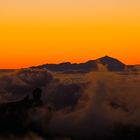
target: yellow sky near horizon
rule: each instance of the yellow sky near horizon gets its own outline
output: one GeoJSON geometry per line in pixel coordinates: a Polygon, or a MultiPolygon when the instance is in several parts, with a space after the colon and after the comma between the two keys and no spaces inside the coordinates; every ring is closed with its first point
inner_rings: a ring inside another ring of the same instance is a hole
{"type": "Polygon", "coordinates": [[[138,0],[50,0],[0,0],[0,49],[1,47],[0,56],[0,68],[18,68],[31,66],[40,64],[49,63],[57,63],[65,61],[76,62],[78,63],[86,61],[90,59],[94,59],[105,55],[109,55],[115,57],[128,64],[136,64],[140,63],[139,55],[140,53],[140,1],[138,0]]]}

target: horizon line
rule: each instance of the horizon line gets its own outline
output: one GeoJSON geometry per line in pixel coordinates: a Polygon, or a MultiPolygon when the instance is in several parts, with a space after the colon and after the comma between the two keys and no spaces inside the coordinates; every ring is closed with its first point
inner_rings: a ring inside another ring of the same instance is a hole
{"type": "Polygon", "coordinates": [[[50,64],[54,65],[57,64],[55,65],[59,64],[57,65],[65,63],[76,64],[80,64],[85,63],[89,61],[94,61],[104,57],[111,57],[109,58],[115,59],[123,63],[124,65],[129,66],[136,66],[140,65],[140,64],[136,63],[138,64],[128,64],[124,63],[120,60],[117,58],[112,57],[107,55],[104,55],[103,57],[99,57],[95,59],[92,59],[77,63],[77,62],[63,61],[56,63],[45,63],[34,65],[29,66],[25,67],[10,68],[0,68],[0,70],[12,70],[25,69],[39,66],[48,65],[52,65],[50,64]]]}

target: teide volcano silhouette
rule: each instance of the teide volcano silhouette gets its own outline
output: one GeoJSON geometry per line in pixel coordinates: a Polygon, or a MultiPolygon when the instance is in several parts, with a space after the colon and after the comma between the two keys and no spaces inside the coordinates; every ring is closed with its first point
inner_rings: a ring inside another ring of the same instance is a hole
{"type": "Polygon", "coordinates": [[[98,67],[97,64],[100,63],[104,65],[108,68],[109,71],[124,71],[126,65],[118,60],[114,58],[107,56],[105,56],[98,59],[94,60],[92,60],[88,61],[84,63],[78,63],[80,64],[74,63],[66,62],[58,64],[46,64],[35,67],[32,68],[45,68],[52,71],[63,72],[85,72],[94,71],[98,71],[98,67]]]}
{"type": "Polygon", "coordinates": [[[113,71],[124,71],[125,69],[125,64],[114,58],[108,56],[104,56],[104,57],[98,59],[95,61],[98,61],[103,64],[107,66],[108,70],[113,71]]]}

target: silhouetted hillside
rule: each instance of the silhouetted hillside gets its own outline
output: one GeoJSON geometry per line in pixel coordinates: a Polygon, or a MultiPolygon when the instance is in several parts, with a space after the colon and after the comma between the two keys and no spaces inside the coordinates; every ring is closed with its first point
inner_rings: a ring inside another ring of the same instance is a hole
{"type": "Polygon", "coordinates": [[[58,64],[46,64],[35,67],[32,68],[45,68],[52,71],[67,72],[82,72],[97,71],[98,69],[98,63],[100,63],[104,65],[109,69],[107,70],[114,71],[124,71],[125,69],[125,64],[124,64],[118,60],[114,58],[108,56],[104,56],[104,57],[94,60],[91,60],[84,63],[79,63],[79,64],[67,62],[58,64]]]}
{"type": "Polygon", "coordinates": [[[120,61],[114,58],[108,56],[104,56],[104,57],[98,59],[95,61],[98,61],[103,64],[107,66],[108,70],[113,71],[124,71],[125,69],[125,64],[124,64],[120,61]]]}

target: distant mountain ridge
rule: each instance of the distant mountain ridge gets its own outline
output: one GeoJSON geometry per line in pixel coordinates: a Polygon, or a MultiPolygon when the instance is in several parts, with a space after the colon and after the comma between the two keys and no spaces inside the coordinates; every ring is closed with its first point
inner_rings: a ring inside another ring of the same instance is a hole
{"type": "Polygon", "coordinates": [[[124,71],[126,66],[126,65],[117,59],[107,56],[106,56],[93,60],[88,61],[84,63],[78,63],[80,64],[74,63],[66,62],[58,64],[46,64],[34,67],[31,68],[40,68],[47,69],[52,71],[61,72],[85,72],[94,71],[98,71],[98,63],[100,63],[104,65],[108,68],[109,71],[124,71]]]}

